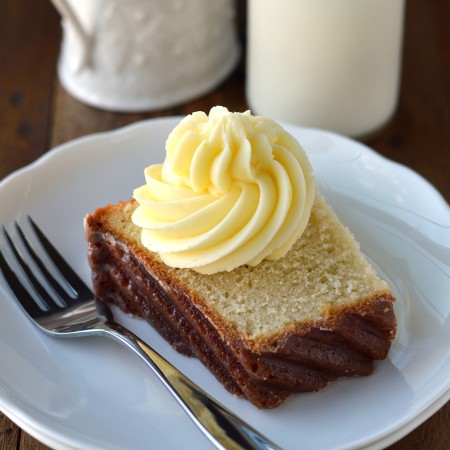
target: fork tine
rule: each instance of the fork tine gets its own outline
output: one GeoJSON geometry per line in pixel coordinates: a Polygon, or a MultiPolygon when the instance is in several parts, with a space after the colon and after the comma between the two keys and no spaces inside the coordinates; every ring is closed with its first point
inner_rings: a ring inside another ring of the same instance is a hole
{"type": "MultiPolygon", "coordinates": [[[[38,267],[42,274],[56,293],[61,300],[67,301],[68,296],[66,292],[56,280],[50,272],[36,253],[30,243],[28,239],[17,222],[15,222],[15,227],[19,235],[29,254],[38,267]]],[[[76,292],[73,291],[75,296],[76,292]]],[[[11,245],[11,241],[8,239],[11,245]]]]}
{"type": "MultiPolygon", "coordinates": [[[[62,309],[54,300],[36,277],[28,264],[20,254],[5,227],[3,225],[3,232],[12,251],[18,263],[22,268],[25,275],[34,288],[40,299],[46,305],[48,312],[52,312],[62,309]]],[[[13,286],[10,285],[14,293],[20,284],[21,288],[18,292],[22,295],[25,288],[9,265],[5,262],[10,271],[14,275],[13,279],[10,275],[10,278],[13,282],[13,286]]],[[[32,296],[28,295],[32,300],[32,296]]],[[[20,302],[22,298],[18,298],[20,302]]]]}
{"type": "Polygon", "coordinates": [[[85,300],[89,298],[92,298],[93,294],[89,287],[86,285],[51,243],[42,231],[29,215],[28,219],[41,243],[46,251],[51,260],[52,260],[60,272],[78,295],[81,300],[85,300]]]}
{"type": "Polygon", "coordinates": [[[33,318],[35,318],[43,315],[43,310],[41,310],[37,304],[34,299],[20,281],[5,259],[2,252],[0,250],[0,269],[3,274],[5,279],[14,293],[16,297],[19,302],[23,307],[28,314],[33,318]]]}

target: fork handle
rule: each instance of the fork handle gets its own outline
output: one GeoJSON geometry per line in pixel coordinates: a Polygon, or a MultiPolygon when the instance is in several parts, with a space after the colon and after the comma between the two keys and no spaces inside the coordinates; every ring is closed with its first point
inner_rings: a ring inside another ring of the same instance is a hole
{"type": "Polygon", "coordinates": [[[117,323],[108,321],[106,331],[108,335],[131,349],[142,358],[145,362],[156,374],[166,387],[174,396],[190,417],[218,449],[252,449],[281,450],[278,446],[272,442],[211,397],[144,342],[130,331],[117,323]]]}

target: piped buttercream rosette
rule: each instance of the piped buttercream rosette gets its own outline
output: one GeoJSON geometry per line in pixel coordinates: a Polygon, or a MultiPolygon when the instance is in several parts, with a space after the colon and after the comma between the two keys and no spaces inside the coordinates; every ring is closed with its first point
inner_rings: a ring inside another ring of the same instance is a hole
{"type": "Polygon", "coordinates": [[[303,232],[308,222],[315,190],[311,166],[304,151],[298,142],[277,123],[267,118],[246,113],[232,113],[223,107],[214,107],[208,114],[197,112],[185,117],[172,131],[166,143],[166,158],[163,164],[149,166],[145,170],[146,184],[134,190],[134,197],[139,204],[132,217],[133,222],[142,229],[141,239],[144,246],[157,253],[169,267],[190,268],[205,274],[232,270],[241,265],[256,265],[264,259],[277,259],[282,257],[303,232]]]}

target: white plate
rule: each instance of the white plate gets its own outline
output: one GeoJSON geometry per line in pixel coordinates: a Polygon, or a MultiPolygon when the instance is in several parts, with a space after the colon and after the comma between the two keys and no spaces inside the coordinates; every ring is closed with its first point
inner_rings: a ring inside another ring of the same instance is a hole
{"type": "MultiPolygon", "coordinates": [[[[449,272],[450,208],[435,189],[411,170],[387,160],[361,144],[328,132],[287,127],[303,144],[311,159],[320,189],[360,242],[362,250],[389,281],[398,300],[395,307],[399,323],[398,337],[386,361],[379,363],[373,376],[336,381],[318,393],[297,395],[276,410],[258,410],[247,402],[229,395],[198,361],[178,355],[144,322],[119,315],[121,320],[146,340],[203,388],[285,449],[328,449],[381,448],[397,440],[425,420],[449,399],[450,375],[449,272]]],[[[77,448],[140,449],[149,448],[208,449],[212,447],[142,362],[130,352],[111,341],[101,338],[58,341],[41,333],[23,316],[0,276],[0,409],[36,438],[56,448],[77,448]]],[[[3,224],[31,214],[84,279],[90,282],[82,224],[85,214],[104,204],[130,198],[133,189],[143,182],[143,167],[163,160],[165,139],[179,118],[165,118],[143,122],[120,130],[86,137],[58,147],[31,165],[7,177],[0,185],[0,211],[3,224]]]]}

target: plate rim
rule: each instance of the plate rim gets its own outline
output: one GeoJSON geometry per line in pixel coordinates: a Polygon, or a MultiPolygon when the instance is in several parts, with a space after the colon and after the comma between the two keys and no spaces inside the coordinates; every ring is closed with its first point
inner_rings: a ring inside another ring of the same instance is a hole
{"type": "MultiPolygon", "coordinates": [[[[0,193],[11,183],[19,177],[28,172],[39,168],[56,155],[62,152],[73,151],[76,147],[85,145],[92,141],[128,133],[132,133],[137,129],[164,122],[171,123],[179,120],[182,116],[162,116],[164,117],[151,118],[136,122],[111,130],[88,134],[63,143],[56,146],[28,164],[9,174],[0,181],[0,193]]],[[[392,432],[384,433],[380,441],[374,436],[366,439],[364,446],[372,446],[382,442],[386,445],[394,442],[410,432],[428,418],[450,399],[450,381],[447,387],[442,386],[442,392],[434,397],[425,408],[424,414],[420,414],[411,419],[404,419],[401,425],[394,426],[392,432]],[[402,434],[404,427],[414,421],[418,423],[410,427],[402,434]]],[[[400,170],[406,171],[413,175],[433,193],[434,199],[440,207],[449,209],[448,204],[440,192],[425,178],[420,174],[407,166],[387,158],[365,144],[330,131],[295,126],[287,124],[288,131],[294,127],[298,132],[307,131],[324,133],[336,139],[347,141],[352,145],[356,144],[371,156],[385,163],[394,165],[400,170]]],[[[35,429],[31,423],[21,421],[20,427],[41,440],[46,437],[39,434],[39,428],[35,429]]],[[[0,409],[15,422],[20,417],[0,402],[0,409]]],[[[51,441],[51,445],[59,444],[64,445],[64,440],[55,442],[51,441]]],[[[47,439],[53,439],[50,432],[47,439]]],[[[72,442],[67,436],[60,436],[72,442]]],[[[447,214],[450,218],[450,209],[447,214]]],[[[70,446],[66,448],[79,448],[70,446]]]]}

